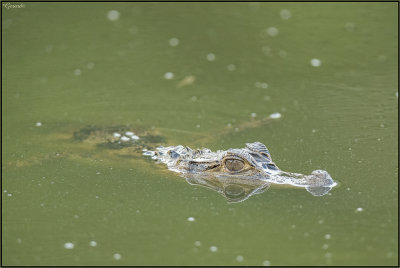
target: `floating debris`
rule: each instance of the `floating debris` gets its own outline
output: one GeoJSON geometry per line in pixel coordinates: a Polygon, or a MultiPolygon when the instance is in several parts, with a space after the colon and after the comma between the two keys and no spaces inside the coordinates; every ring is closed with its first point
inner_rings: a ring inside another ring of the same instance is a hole
{"type": "Polygon", "coordinates": [[[174,47],[179,45],[179,39],[174,37],[170,39],[169,38],[169,42],[170,46],[174,47]]]}
{"type": "Polygon", "coordinates": [[[123,136],[119,139],[121,139],[121,141],[128,141],[131,139],[125,136],[123,136]]]}
{"type": "Polygon", "coordinates": [[[116,260],[120,260],[122,256],[118,253],[114,253],[116,254],[113,254],[113,258],[116,260]]]}
{"type": "Polygon", "coordinates": [[[280,11],[280,16],[283,20],[287,20],[291,18],[291,12],[289,10],[285,9],[284,9],[280,11]]]}
{"type": "Polygon", "coordinates": [[[276,112],[271,114],[270,113],[269,118],[273,119],[277,119],[281,118],[282,115],[278,112],[276,112]]]}
{"type": "Polygon", "coordinates": [[[227,67],[228,70],[231,71],[235,71],[236,70],[236,66],[233,64],[229,64],[227,67]]]}
{"type": "Polygon", "coordinates": [[[138,140],[139,138],[140,137],[136,135],[132,135],[131,138],[133,140],[138,140]]]}
{"type": "Polygon", "coordinates": [[[76,76],[80,76],[81,74],[81,70],[79,69],[75,69],[74,72],[75,77],[76,76]]]}
{"type": "Polygon", "coordinates": [[[241,262],[244,260],[244,257],[240,255],[236,257],[236,261],[241,262]]]}
{"type": "Polygon", "coordinates": [[[279,30],[275,27],[269,27],[266,31],[268,35],[269,35],[273,37],[277,36],[279,34],[279,30]]]}
{"type": "Polygon", "coordinates": [[[349,32],[353,32],[355,28],[355,24],[351,22],[347,22],[344,27],[345,27],[345,29],[349,32]]]}
{"type": "Polygon", "coordinates": [[[164,74],[164,78],[168,80],[173,79],[174,78],[174,74],[172,72],[168,72],[164,74]]]}
{"type": "Polygon", "coordinates": [[[331,239],[331,235],[329,234],[327,234],[323,237],[326,239],[331,239]]]}
{"type": "Polygon", "coordinates": [[[310,62],[313,67],[317,67],[321,66],[321,61],[319,59],[313,58],[310,62]]]}
{"type": "Polygon", "coordinates": [[[120,15],[120,14],[121,13],[116,10],[110,10],[107,14],[107,18],[111,21],[115,21],[119,19],[120,15]]]}
{"type": "Polygon", "coordinates": [[[90,62],[85,66],[89,69],[93,69],[95,65],[93,62],[90,62]]]}
{"type": "Polygon", "coordinates": [[[212,246],[209,248],[211,252],[217,252],[218,250],[219,249],[215,246],[212,246]]]}
{"type": "Polygon", "coordinates": [[[74,244],[71,242],[67,242],[64,244],[64,248],[67,249],[73,249],[74,248],[74,244]]]}
{"type": "Polygon", "coordinates": [[[211,53],[209,53],[209,55],[208,53],[206,57],[208,61],[214,61],[216,58],[215,54],[211,53]]]}
{"type": "Polygon", "coordinates": [[[268,88],[268,84],[264,82],[256,82],[255,85],[257,88],[264,88],[264,89],[268,88]]]}
{"type": "Polygon", "coordinates": [[[271,264],[269,260],[264,260],[266,261],[263,261],[262,265],[265,266],[270,266],[271,264]]]}
{"type": "Polygon", "coordinates": [[[185,77],[177,84],[177,88],[179,88],[193,84],[196,79],[196,77],[192,75],[190,75],[185,77]]]}

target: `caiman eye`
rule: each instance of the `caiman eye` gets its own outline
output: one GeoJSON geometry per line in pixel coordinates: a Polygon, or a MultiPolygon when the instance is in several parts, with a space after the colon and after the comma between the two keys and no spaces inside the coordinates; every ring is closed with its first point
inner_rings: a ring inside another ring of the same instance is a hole
{"type": "Polygon", "coordinates": [[[225,165],[226,169],[230,171],[235,172],[242,170],[244,167],[244,162],[240,160],[236,159],[226,159],[224,163],[225,163],[225,165]]]}

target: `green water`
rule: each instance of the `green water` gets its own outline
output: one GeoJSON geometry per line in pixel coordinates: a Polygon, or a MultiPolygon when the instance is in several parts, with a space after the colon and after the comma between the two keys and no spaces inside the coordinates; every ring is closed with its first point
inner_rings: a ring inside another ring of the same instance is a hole
{"type": "Polygon", "coordinates": [[[28,3],[22,8],[2,8],[2,257],[2,265],[357,265],[398,265],[398,150],[397,3],[163,3],[28,3]],[[109,151],[93,152],[59,137],[87,125],[128,125],[160,130],[168,145],[204,146],[213,149],[241,148],[245,142],[259,141],[267,145],[275,162],[283,170],[307,174],[316,169],[325,169],[340,185],[323,197],[314,197],[303,189],[274,187],[241,203],[229,204],[219,193],[197,186],[191,186],[176,174],[142,157],[118,159],[109,151]],[[233,128],[251,119],[251,112],[260,118],[275,112],[282,113],[282,118],[265,125],[236,132],[221,134],[229,123],[233,128]],[[311,59],[319,59],[320,66],[312,66],[311,59]],[[167,72],[173,73],[173,79],[164,78],[167,72]],[[120,16],[113,17],[111,10],[116,10],[120,16]]]}

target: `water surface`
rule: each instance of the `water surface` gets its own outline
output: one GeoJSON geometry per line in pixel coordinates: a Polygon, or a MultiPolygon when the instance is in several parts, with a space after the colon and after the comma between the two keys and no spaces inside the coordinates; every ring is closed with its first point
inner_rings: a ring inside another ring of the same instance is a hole
{"type": "Polygon", "coordinates": [[[28,3],[22,8],[2,8],[3,60],[2,105],[2,240],[3,265],[396,265],[398,261],[398,151],[397,3],[241,3],[225,5],[218,3],[28,3]],[[314,197],[303,189],[274,187],[241,203],[230,204],[220,195],[206,188],[188,185],[184,179],[143,157],[118,158],[111,152],[79,148],[68,139],[73,130],[88,125],[128,125],[150,130],[156,128],[165,139],[165,145],[183,145],[216,149],[242,148],[246,142],[259,141],[267,145],[276,163],[282,170],[307,174],[316,169],[325,169],[341,185],[322,197],[314,197]],[[264,117],[275,112],[281,113],[283,118],[255,128],[233,131],[243,122],[264,117]],[[229,123],[233,127],[231,132],[224,132],[229,123]]]}

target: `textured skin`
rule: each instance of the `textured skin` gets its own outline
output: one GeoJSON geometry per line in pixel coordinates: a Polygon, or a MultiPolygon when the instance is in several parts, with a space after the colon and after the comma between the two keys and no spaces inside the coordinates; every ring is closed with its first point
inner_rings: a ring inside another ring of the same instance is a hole
{"type": "Polygon", "coordinates": [[[270,153],[266,146],[258,141],[251,143],[247,143],[245,148],[237,149],[229,149],[225,151],[219,150],[215,152],[205,148],[195,150],[181,145],[166,147],[158,147],[156,151],[148,151],[143,154],[150,156],[159,162],[166,164],[169,169],[180,174],[187,179],[190,184],[199,184],[218,191],[222,193],[229,199],[226,195],[227,187],[231,192],[235,187],[239,191],[240,186],[246,195],[243,200],[235,200],[238,198],[232,198],[231,202],[243,201],[253,194],[263,192],[268,188],[270,184],[285,184],[304,188],[314,196],[319,196],[327,194],[336,184],[325,170],[315,170],[309,175],[287,172],[280,170],[272,160],[270,153]]]}

